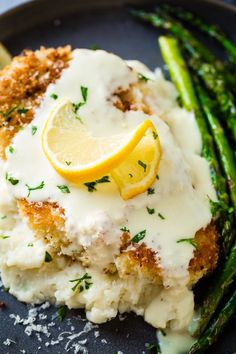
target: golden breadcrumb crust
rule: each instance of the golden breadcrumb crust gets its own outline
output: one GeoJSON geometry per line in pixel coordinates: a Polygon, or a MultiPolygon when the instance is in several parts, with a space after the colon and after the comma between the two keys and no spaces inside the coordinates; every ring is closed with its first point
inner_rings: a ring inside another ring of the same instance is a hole
{"type": "MultiPolygon", "coordinates": [[[[62,70],[67,67],[71,56],[71,50],[68,45],[67,47],[55,49],[48,49],[42,48],[35,52],[27,50],[20,56],[14,58],[12,64],[0,72],[0,158],[5,159],[5,149],[10,144],[11,140],[17,131],[23,126],[30,123],[34,116],[34,110],[40,103],[48,85],[60,77],[62,70]],[[22,113],[19,109],[26,108],[26,112],[22,113]]],[[[45,202],[40,203],[30,202],[26,200],[18,200],[18,206],[20,214],[27,218],[30,226],[34,231],[37,237],[43,238],[53,246],[56,252],[60,252],[61,248],[69,244],[65,230],[64,210],[55,203],[45,202]]],[[[129,234],[124,233],[121,239],[121,244],[120,255],[117,256],[115,265],[120,277],[124,278],[130,275],[140,275],[156,283],[162,283],[162,271],[158,254],[152,250],[147,248],[145,244],[131,244],[129,234]]],[[[205,230],[201,229],[196,233],[195,240],[197,248],[194,252],[194,257],[189,263],[190,284],[195,283],[208,272],[213,270],[216,266],[218,260],[219,248],[217,243],[218,237],[215,226],[212,222],[205,230]]],[[[114,93],[114,103],[120,110],[141,109],[147,113],[151,113],[148,107],[140,102],[135,102],[135,87],[129,91],[114,93]]],[[[114,273],[114,264],[112,269],[114,273]]]]}
{"type": "Polygon", "coordinates": [[[0,71],[0,146],[0,158],[5,159],[5,150],[8,145],[15,134],[20,128],[32,121],[34,114],[34,109],[39,105],[46,90],[49,84],[54,82],[60,75],[63,69],[68,66],[68,62],[71,56],[71,50],[69,46],[56,49],[51,48],[49,49],[41,48],[36,52],[25,50],[22,55],[14,58],[11,64],[0,71]]]}

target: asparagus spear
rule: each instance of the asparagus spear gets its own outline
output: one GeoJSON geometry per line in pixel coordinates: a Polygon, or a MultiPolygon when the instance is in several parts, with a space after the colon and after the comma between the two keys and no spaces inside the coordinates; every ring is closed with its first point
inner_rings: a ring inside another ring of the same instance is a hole
{"type": "Polygon", "coordinates": [[[177,88],[184,107],[188,110],[194,110],[202,141],[202,154],[207,160],[209,164],[211,173],[212,182],[218,194],[218,199],[228,205],[228,198],[225,183],[225,179],[222,177],[215,151],[212,136],[209,134],[208,129],[197,100],[190,75],[178,46],[178,43],[175,39],[167,37],[159,37],[159,43],[163,57],[169,69],[170,75],[177,88]]]}
{"type": "Polygon", "coordinates": [[[229,208],[225,210],[222,210],[221,217],[218,221],[218,226],[221,231],[222,246],[225,256],[229,253],[230,248],[235,237],[235,232],[233,229],[233,225],[236,208],[236,163],[234,155],[223,129],[215,113],[215,108],[213,103],[211,99],[203,88],[200,84],[198,79],[194,77],[195,88],[197,92],[199,100],[208,122],[218,151],[218,155],[220,159],[225,175],[226,175],[232,203],[234,208],[229,208]]]}
{"type": "MultiPolygon", "coordinates": [[[[169,68],[172,79],[176,84],[182,101],[184,106],[189,109],[193,109],[196,115],[203,142],[203,152],[208,160],[213,158],[215,163],[218,164],[215,155],[214,147],[212,143],[211,136],[208,141],[205,137],[209,135],[205,121],[199,108],[197,99],[193,87],[190,75],[186,67],[185,62],[179,49],[178,43],[175,39],[166,37],[161,37],[159,41],[163,57],[169,68]]],[[[229,257],[223,266],[223,268],[216,278],[214,283],[207,296],[200,310],[199,322],[196,334],[202,333],[202,332],[206,327],[223,296],[233,281],[236,275],[236,244],[231,250],[229,257]]],[[[220,174],[215,176],[216,180],[220,175],[220,174]]],[[[221,147],[226,147],[223,143],[221,147]]],[[[217,174],[217,169],[213,171],[217,174]]],[[[224,202],[224,196],[221,196],[223,200],[224,202]]]]}
{"type": "Polygon", "coordinates": [[[195,343],[192,347],[189,352],[189,354],[204,353],[208,347],[212,345],[217,339],[223,330],[226,324],[236,312],[236,290],[235,290],[230,298],[226,303],[222,309],[220,311],[219,315],[214,317],[213,320],[208,328],[195,343]]]}
{"type": "Polygon", "coordinates": [[[216,62],[214,55],[200,42],[187,30],[179,23],[175,21],[168,16],[160,10],[158,10],[154,13],[150,13],[140,10],[132,9],[131,12],[137,18],[150,23],[154,26],[162,29],[166,30],[179,39],[184,42],[186,46],[190,45],[189,49],[192,50],[192,54],[198,58],[200,53],[201,57],[207,62],[216,62]]]}
{"type": "Polygon", "coordinates": [[[212,64],[203,63],[198,60],[190,60],[189,64],[198,75],[203,81],[208,89],[213,92],[216,98],[220,108],[221,112],[224,116],[229,132],[234,143],[236,143],[236,106],[234,98],[231,92],[227,90],[227,88],[223,77],[216,69],[212,64]]]}
{"type": "Polygon", "coordinates": [[[201,30],[203,32],[207,34],[221,44],[225,50],[231,62],[235,65],[236,65],[236,46],[219,27],[215,25],[211,25],[203,21],[203,20],[192,13],[181,8],[177,7],[173,7],[168,5],[164,5],[164,9],[166,10],[173,15],[178,17],[178,18],[187,22],[195,26],[201,30]]]}
{"type": "Polygon", "coordinates": [[[209,50],[193,37],[189,31],[188,31],[179,23],[160,11],[153,13],[148,13],[143,11],[133,10],[132,13],[137,17],[154,25],[155,27],[164,29],[168,31],[181,41],[181,42],[191,58],[191,65],[205,83],[208,88],[212,90],[216,97],[233,141],[236,143],[236,105],[232,93],[227,89],[227,85],[225,81],[225,78],[216,67],[214,63],[214,57],[209,50]]]}
{"type": "Polygon", "coordinates": [[[215,108],[213,103],[211,99],[206,92],[200,85],[197,79],[195,77],[195,88],[197,92],[201,105],[206,116],[215,142],[218,150],[218,155],[221,161],[221,164],[224,170],[225,175],[227,176],[227,180],[229,188],[231,199],[233,206],[234,210],[236,210],[236,163],[234,155],[224,131],[215,113],[215,108]]]}

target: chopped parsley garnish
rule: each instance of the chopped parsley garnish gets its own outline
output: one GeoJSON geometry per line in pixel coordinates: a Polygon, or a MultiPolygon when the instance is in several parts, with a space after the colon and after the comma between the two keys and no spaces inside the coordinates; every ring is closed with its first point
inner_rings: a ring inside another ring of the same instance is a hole
{"type": "Polygon", "coordinates": [[[88,88],[83,86],[81,86],[81,92],[84,103],[86,103],[87,99],[88,92],[88,88]]]}
{"type": "Polygon", "coordinates": [[[31,193],[31,191],[40,190],[38,189],[43,189],[45,185],[44,181],[42,181],[39,185],[35,187],[30,187],[27,183],[26,186],[28,189],[28,193],[27,197],[29,197],[31,193]]]}
{"type": "Polygon", "coordinates": [[[13,185],[17,185],[19,182],[19,180],[14,178],[14,177],[8,175],[10,174],[6,173],[6,177],[5,175],[7,181],[8,181],[13,185]]]}
{"type": "Polygon", "coordinates": [[[47,263],[51,262],[52,261],[52,257],[46,250],[45,255],[45,259],[43,260],[47,263]]]}
{"type": "Polygon", "coordinates": [[[60,321],[63,321],[66,316],[68,308],[66,307],[68,306],[62,306],[58,308],[57,311],[57,316],[60,321]]]}
{"type": "Polygon", "coordinates": [[[33,247],[35,245],[32,243],[28,243],[27,247],[33,247]]]}
{"type": "Polygon", "coordinates": [[[141,241],[146,235],[146,230],[142,230],[144,231],[141,231],[137,234],[131,239],[132,242],[137,243],[141,241]]]}
{"type": "Polygon", "coordinates": [[[197,244],[193,238],[185,238],[175,241],[178,243],[186,242],[193,246],[196,250],[197,248],[197,244]]]}
{"type": "Polygon", "coordinates": [[[150,215],[154,214],[155,213],[155,209],[153,208],[146,207],[147,210],[150,215]]]}
{"type": "Polygon", "coordinates": [[[147,194],[150,195],[156,194],[155,193],[155,189],[153,188],[148,188],[147,190],[147,194]]]}
{"type": "Polygon", "coordinates": [[[90,285],[94,284],[89,281],[90,280],[93,278],[86,272],[82,277],[77,279],[71,280],[70,281],[71,283],[75,283],[76,284],[72,287],[72,291],[77,291],[78,289],[81,293],[83,290],[87,290],[92,286],[90,285]]]}
{"type": "Polygon", "coordinates": [[[91,50],[95,50],[102,49],[96,44],[92,44],[90,47],[91,50]]]}
{"type": "Polygon", "coordinates": [[[140,160],[138,160],[138,164],[144,169],[144,172],[146,172],[147,165],[142,161],[140,160]]]}
{"type": "Polygon", "coordinates": [[[22,114],[24,114],[28,112],[30,110],[28,108],[22,107],[23,108],[18,108],[17,111],[17,113],[22,114]]]}
{"type": "Polygon", "coordinates": [[[11,154],[14,153],[14,148],[11,146],[10,145],[8,149],[11,154]]]}
{"type": "Polygon", "coordinates": [[[110,181],[109,176],[103,176],[102,178],[95,181],[89,182],[84,183],[84,184],[88,189],[89,192],[92,192],[97,190],[96,187],[97,184],[102,183],[109,183],[110,181]]]}
{"type": "Polygon", "coordinates": [[[67,166],[71,165],[72,162],[70,161],[65,161],[65,162],[67,166]]]}
{"type": "Polygon", "coordinates": [[[75,112],[76,114],[80,107],[81,107],[87,102],[88,92],[88,88],[83,86],[80,87],[82,97],[83,99],[84,100],[78,103],[73,103],[74,112],[75,112]]]}
{"type": "Polygon", "coordinates": [[[232,214],[234,212],[234,208],[233,207],[229,207],[228,210],[228,214],[232,214]]]}
{"type": "Polygon", "coordinates": [[[0,217],[1,220],[3,220],[7,218],[7,217],[8,216],[4,215],[0,217]]]}
{"type": "Polygon", "coordinates": [[[152,132],[154,140],[156,140],[158,138],[158,134],[154,131],[152,132]]]}
{"type": "Polygon", "coordinates": [[[53,99],[56,100],[58,97],[59,96],[55,93],[53,93],[49,96],[53,99]]]}
{"type": "Polygon", "coordinates": [[[3,287],[4,292],[8,293],[10,289],[10,287],[3,287]]]}
{"type": "Polygon", "coordinates": [[[159,179],[159,175],[157,173],[156,178],[158,181],[159,179]]]}
{"type": "Polygon", "coordinates": [[[147,77],[141,73],[138,73],[138,79],[141,81],[147,82],[151,79],[147,77]]]}
{"type": "Polygon", "coordinates": [[[124,226],[125,227],[120,228],[120,230],[124,232],[128,232],[129,234],[130,230],[129,229],[124,226]]]}
{"type": "Polygon", "coordinates": [[[57,188],[63,193],[70,193],[70,190],[68,186],[66,185],[58,185],[57,188]]]}
{"type": "Polygon", "coordinates": [[[167,335],[165,331],[162,329],[157,330],[164,336],[166,336],[167,335]]]}
{"type": "Polygon", "coordinates": [[[163,353],[161,351],[161,349],[158,343],[153,344],[149,343],[147,345],[147,350],[153,353],[159,354],[163,353]]]}
{"type": "Polygon", "coordinates": [[[32,126],[31,131],[32,135],[36,135],[34,134],[36,133],[38,128],[36,126],[32,126]]]}
{"type": "Polygon", "coordinates": [[[2,118],[6,118],[4,119],[7,120],[7,121],[11,119],[11,114],[16,111],[17,107],[18,106],[14,106],[12,107],[6,111],[4,112],[5,111],[0,111],[0,114],[4,117],[2,118]]]}
{"type": "Polygon", "coordinates": [[[163,220],[165,220],[165,217],[160,213],[158,213],[159,218],[163,220]]]}
{"type": "Polygon", "coordinates": [[[10,238],[10,236],[4,235],[0,235],[0,239],[4,240],[10,238]]]}

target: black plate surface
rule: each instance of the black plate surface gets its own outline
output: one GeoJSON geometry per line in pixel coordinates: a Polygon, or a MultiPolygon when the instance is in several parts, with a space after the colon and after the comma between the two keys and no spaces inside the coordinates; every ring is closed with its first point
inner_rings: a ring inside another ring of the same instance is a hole
{"type": "MultiPolygon", "coordinates": [[[[34,1],[18,7],[0,16],[0,40],[4,42],[11,52],[16,55],[25,48],[37,49],[41,44],[47,47],[70,44],[74,47],[89,47],[95,44],[104,49],[116,53],[124,58],[139,59],[152,68],[163,64],[159,50],[156,45],[157,31],[132,19],[125,8],[125,0],[38,0],[34,1]]],[[[53,307],[42,310],[37,314],[34,324],[41,324],[31,335],[27,335],[27,323],[13,325],[15,321],[14,316],[18,315],[23,319],[27,318],[29,308],[25,305],[20,303],[7,293],[1,291],[0,297],[6,304],[6,308],[0,311],[0,354],[32,353],[48,354],[84,353],[76,350],[76,345],[81,341],[80,345],[87,347],[88,353],[97,354],[113,354],[120,351],[125,354],[135,354],[148,353],[145,344],[155,342],[155,330],[143,321],[141,317],[130,314],[121,320],[117,319],[81,334],[79,332],[87,329],[83,311],[69,311],[65,320],[61,323],[56,317],[56,311],[53,307]],[[49,324],[47,334],[40,333],[45,330],[45,324],[49,324]],[[52,341],[56,341],[55,345],[51,345],[52,341]]],[[[211,22],[220,24],[236,41],[236,11],[232,8],[213,1],[205,1],[171,0],[172,3],[183,5],[202,15],[211,22]]],[[[236,337],[235,332],[236,320],[234,319],[227,327],[219,342],[207,353],[218,354],[233,354],[236,350],[236,337]]],[[[147,4],[145,0],[132,0],[128,3],[139,4],[147,4]]],[[[217,50],[209,40],[208,45],[217,50]]]]}

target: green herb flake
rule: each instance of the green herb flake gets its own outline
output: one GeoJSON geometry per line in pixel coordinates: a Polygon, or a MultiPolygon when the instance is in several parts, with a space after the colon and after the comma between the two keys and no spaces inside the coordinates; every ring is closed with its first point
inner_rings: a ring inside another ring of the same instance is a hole
{"type": "Polygon", "coordinates": [[[155,189],[153,188],[148,188],[147,190],[147,194],[150,195],[156,194],[155,193],[155,189]]]}
{"type": "Polygon", "coordinates": [[[45,255],[44,261],[47,263],[49,263],[53,260],[51,255],[50,255],[46,250],[45,255]]]}
{"type": "Polygon", "coordinates": [[[0,239],[4,240],[10,238],[10,236],[4,235],[0,235],[0,239]]]}
{"type": "Polygon", "coordinates": [[[0,113],[6,121],[9,121],[11,118],[11,114],[16,111],[17,107],[17,105],[16,105],[12,107],[6,111],[0,111],[0,113]]]}
{"type": "Polygon", "coordinates": [[[33,125],[31,128],[31,131],[32,135],[35,135],[37,131],[38,128],[37,127],[33,125]]]}
{"type": "MultiPolygon", "coordinates": [[[[75,113],[77,113],[77,112],[81,106],[82,107],[87,102],[88,92],[88,88],[83,86],[80,87],[82,97],[83,99],[84,100],[78,103],[73,103],[73,108],[75,113]]],[[[80,120],[82,119],[78,117],[77,117],[76,118],[80,120]]]]}
{"type": "Polygon", "coordinates": [[[147,210],[150,215],[154,214],[155,213],[155,209],[153,208],[146,207],[147,210]]]}
{"type": "Polygon", "coordinates": [[[11,287],[3,287],[3,291],[7,293],[9,292],[10,288],[11,287]]]}
{"type": "Polygon", "coordinates": [[[66,316],[68,310],[67,306],[62,306],[58,308],[57,311],[57,316],[60,321],[63,321],[66,316]]]}
{"type": "Polygon", "coordinates": [[[58,185],[57,187],[61,192],[66,194],[70,193],[70,190],[68,186],[66,185],[58,185]]]}
{"type": "Polygon", "coordinates": [[[18,108],[17,111],[18,114],[24,114],[28,112],[30,110],[28,108],[22,107],[23,108],[18,108]]]}
{"type": "Polygon", "coordinates": [[[132,238],[131,240],[133,243],[137,243],[141,241],[146,235],[146,230],[142,230],[144,231],[141,231],[132,238]]]}
{"type": "Polygon", "coordinates": [[[68,166],[70,166],[72,162],[70,161],[65,161],[65,164],[68,166]]]}
{"type": "Polygon", "coordinates": [[[121,227],[120,230],[124,232],[130,233],[130,230],[124,226],[125,227],[121,227]]]}
{"type": "Polygon", "coordinates": [[[90,47],[91,50],[97,50],[102,49],[96,44],[92,44],[90,47]]]}
{"type": "Polygon", "coordinates": [[[30,187],[27,183],[26,186],[28,189],[28,193],[27,197],[29,197],[31,193],[31,191],[39,190],[44,188],[45,184],[43,180],[39,185],[35,187],[30,187]]]}
{"type": "Polygon", "coordinates": [[[33,243],[29,243],[28,242],[27,247],[33,247],[35,245],[33,243]]]}
{"type": "Polygon", "coordinates": [[[75,283],[76,284],[72,287],[72,291],[76,291],[79,290],[81,292],[85,290],[87,290],[94,284],[89,281],[93,278],[86,272],[81,278],[77,278],[77,279],[70,280],[71,283],[75,283]]]}
{"type": "Polygon", "coordinates": [[[8,216],[4,215],[0,217],[0,220],[3,220],[7,218],[7,217],[8,216]]]}
{"type": "Polygon", "coordinates": [[[50,96],[52,99],[57,100],[58,99],[58,95],[56,93],[52,93],[50,96]]]}
{"type": "Polygon", "coordinates": [[[14,178],[14,177],[8,175],[10,174],[6,173],[6,177],[5,175],[7,181],[8,181],[13,185],[17,185],[19,182],[19,180],[14,178]]]}
{"type": "Polygon", "coordinates": [[[161,349],[158,343],[152,344],[153,343],[148,343],[146,347],[149,352],[154,352],[152,353],[156,352],[154,353],[159,354],[163,353],[161,351],[161,349]]]}
{"type": "Polygon", "coordinates": [[[142,81],[147,82],[151,79],[147,77],[141,73],[138,73],[138,80],[142,81]]]}
{"type": "Polygon", "coordinates": [[[129,174],[129,177],[132,178],[133,178],[133,176],[130,172],[129,174]]]}
{"type": "Polygon", "coordinates": [[[165,331],[162,329],[157,330],[164,336],[166,336],[167,335],[165,331]]]}
{"type": "Polygon", "coordinates": [[[165,217],[160,213],[158,213],[159,218],[163,220],[165,220],[165,217]]]}
{"type": "Polygon", "coordinates": [[[153,137],[155,141],[158,137],[158,134],[154,131],[152,131],[153,137]]]}
{"type": "Polygon", "coordinates": [[[11,146],[10,145],[8,149],[11,154],[15,153],[14,152],[14,148],[11,146]]]}
{"type": "Polygon", "coordinates": [[[195,240],[193,239],[195,238],[184,238],[176,241],[177,243],[181,243],[185,242],[190,244],[191,245],[196,249],[197,249],[197,244],[195,240]]]}
{"type": "Polygon", "coordinates": [[[138,160],[138,164],[144,169],[144,172],[146,172],[147,165],[142,161],[140,160],[138,160]]]}
{"type": "Polygon", "coordinates": [[[97,184],[104,183],[109,183],[110,181],[109,176],[103,176],[102,178],[95,181],[89,182],[84,183],[84,184],[88,189],[89,192],[93,192],[97,190],[96,187],[97,184]]]}
{"type": "Polygon", "coordinates": [[[156,178],[158,181],[159,179],[159,175],[157,173],[156,178]]]}
{"type": "Polygon", "coordinates": [[[87,101],[88,92],[88,88],[83,86],[81,86],[81,92],[84,103],[88,102],[87,101]]]}

